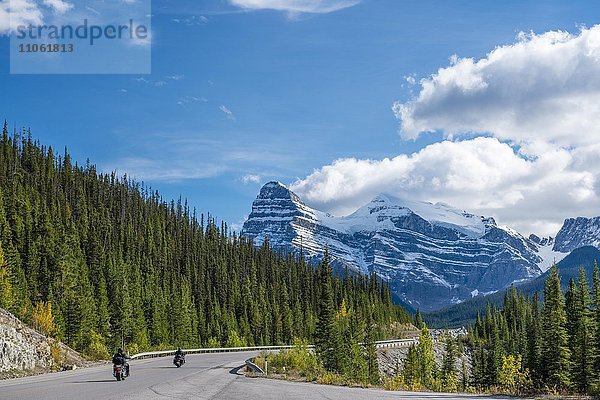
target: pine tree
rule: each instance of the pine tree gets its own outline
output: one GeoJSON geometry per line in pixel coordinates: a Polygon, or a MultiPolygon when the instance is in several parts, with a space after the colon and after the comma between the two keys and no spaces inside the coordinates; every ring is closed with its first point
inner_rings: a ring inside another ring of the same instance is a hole
{"type": "Polygon", "coordinates": [[[593,292],[593,301],[592,328],[594,332],[594,344],[593,349],[594,359],[593,357],[594,365],[594,374],[597,380],[597,383],[600,387],[600,274],[597,262],[594,263],[592,288],[593,292]]]}
{"type": "Polygon", "coordinates": [[[417,310],[415,317],[415,325],[419,330],[423,329],[423,321],[422,316],[420,312],[420,308],[419,310],[417,310]]]}
{"type": "Polygon", "coordinates": [[[469,373],[467,367],[465,358],[461,358],[461,389],[464,393],[468,388],[469,386],[469,373]]]}
{"type": "Polygon", "coordinates": [[[456,340],[448,334],[444,340],[445,344],[445,348],[442,363],[441,373],[443,390],[452,392],[457,390],[458,386],[458,381],[456,367],[457,353],[456,340]]]}
{"type": "Polygon", "coordinates": [[[407,355],[404,361],[402,372],[403,380],[407,387],[411,389],[421,389],[421,377],[419,373],[419,360],[418,351],[415,345],[413,343],[409,348],[407,355]]]}
{"type": "Polygon", "coordinates": [[[419,375],[423,385],[428,388],[433,388],[436,371],[435,357],[432,337],[427,326],[423,323],[418,345],[419,367],[419,375]]]}
{"type": "Polygon", "coordinates": [[[372,307],[370,304],[367,313],[367,315],[364,344],[365,343],[366,358],[369,378],[369,383],[375,385],[379,384],[380,380],[377,351],[375,340],[375,333],[372,307]]]}
{"type": "Polygon", "coordinates": [[[539,307],[539,297],[537,291],[534,294],[530,304],[531,309],[531,313],[528,319],[526,328],[527,332],[527,349],[526,366],[531,372],[534,381],[539,382],[542,378],[540,374],[541,366],[541,321],[539,307]]]}
{"type": "Polygon", "coordinates": [[[569,351],[573,354],[575,343],[577,323],[578,311],[575,298],[576,294],[576,286],[575,281],[572,277],[569,281],[568,288],[565,293],[565,305],[566,323],[566,327],[568,338],[568,342],[567,340],[569,351]]]}
{"type": "Polygon", "coordinates": [[[574,295],[575,314],[574,317],[574,332],[572,356],[572,383],[579,392],[583,393],[587,393],[591,387],[592,383],[593,369],[593,328],[591,318],[588,283],[585,270],[581,267],[574,295]]]}
{"type": "Polygon", "coordinates": [[[566,325],[567,323],[566,318],[564,298],[560,286],[560,278],[556,264],[551,269],[544,286],[544,299],[542,311],[542,338],[541,353],[543,378],[548,385],[558,388],[568,388],[570,384],[569,374],[570,368],[569,360],[571,355],[568,346],[568,337],[566,325]]]}
{"type": "Polygon", "coordinates": [[[333,300],[333,293],[331,284],[332,274],[327,248],[323,258],[318,267],[319,273],[319,285],[320,293],[318,301],[317,314],[317,324],[315,334],[315,350],[325,369],[332,371],[336,371],[338,366],[337,363],[337,335],[335,323],[335,314],[333,300]]]}

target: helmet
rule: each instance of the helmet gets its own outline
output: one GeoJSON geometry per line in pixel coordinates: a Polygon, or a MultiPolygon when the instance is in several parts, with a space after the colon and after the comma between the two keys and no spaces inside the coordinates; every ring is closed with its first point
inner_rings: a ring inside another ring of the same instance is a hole
{"type": "Polygon", "coordinates": [[[177,350],[180,351],[181,351],[181,348],[179,346],[177,350]]]}
{"type": "Polygon", "coordinates": [[[121,348],[119,348],[118,351],[118,353],[123,353],[123,349],[121,348]]]}

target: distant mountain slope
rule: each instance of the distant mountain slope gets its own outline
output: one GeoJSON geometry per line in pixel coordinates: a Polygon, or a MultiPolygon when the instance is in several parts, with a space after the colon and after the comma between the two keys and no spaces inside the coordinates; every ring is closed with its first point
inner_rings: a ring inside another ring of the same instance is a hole
{"type": "Polygon", "coordinates": [[[469,299],[478,294],[499,291],[515,282],[521,282],[539,276],[551,262],[546,256],[556,257],[547,242],[537,243],[509,228],[497,225],[493,218],[478,216],[445,204],[409,201],[385,194],[381,194],[352,214],[344,217],[335,217],[309,207],[294,193],[278,182],[269,182],[263,186],[252,206],[252,211],[244,225],[242,234],[253,238],[256,246],[267,240],[275,248],[302,252],[309,257],[319,257],[327,246],[337,265],[346,265],[353,271],[365,274],[376,273],[391,284],[395,296],[415,309],[432,310],[469,299]]]}
{"type": "MultiPolygon", "coordinates": [[[[479,296],[459,304],[455,305],[436,311],[424,314],[424,318],[427,323],[433,327],[454,327],[467,325],[475,319],[478,311],[484,312],[488,303],[502,306],[505,291],[495,293],[485,296],[479,296]]],[[[590,246],[586,246],[574,250],[561,261],[557,264],[561,277],[561,284],[565,290],[571,277],[575,279],[578,275],[580,267],[584,267],[591,282],[591,278],[594,262],[600,261],[600,249],[590,246]]],[[[543,296],[544,283],[548,273],[546,272],[534,280],[516,286],[518,290],[523,292],[528,295],[532,295],[536,291],[543,296]]]]}
{"type": "Polygon", "coordinates": [[[558,233],[554,245],[553,250],[565,252],[569,252],[577,248],[588,246],[600,247],[600,217],[589,218],[581,217],[577,218],[569,218],[565,220],[562,227],[558,233]]]}

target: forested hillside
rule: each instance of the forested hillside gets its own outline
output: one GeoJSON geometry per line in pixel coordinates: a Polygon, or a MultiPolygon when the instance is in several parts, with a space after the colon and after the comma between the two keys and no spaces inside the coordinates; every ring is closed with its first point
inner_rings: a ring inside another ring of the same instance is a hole
{"type": "MultiPolygon", "coordinates": [[[[461,303],[433,312],[424,314],[423,317],[430,327],[441,328],[467,326],[473,322],[478,313],[484,314],[488,304],[494,305],[498,307],[502,305],[505,298],[505,291],[500,291],[495,293],[484,296],[479,296],[461,303]]],[[[577,279],[580,267],[584,268],[588,276],[592,276],[592,270],[595,263],[600,260],[600,249],[590,246],[585,246],[574,250],[556,265],[560,272],[562,279],[562,288],[566,291],[570,279],[577,279]]],[[[518,291],[526,295],[532,296],[537,291],[542,298],[545,280],[550,272],[550,269],[540,276],[530,281],[516,285],[515,286],[518,291]]]]}
{"type": "Polygon", "coordinates": [[[513,288],[506,293],[502,310],[489,306],[484,316],[478,315],[476,322],[469,330],[468,338],[473,350],[473,383],[477,388],[501,387],[513,393],[531,390],[585,393],[599,393],[600,386],[600,275],[595,264],[591,280],[584,268],[580,269],[577,279],[569,278],[567,292],[563,295],[561,287],[561,278],[556,267],[551,268],[546,278],[543,289],[543,301],[539,301],[538,291],[530,298],[513,288]]]}
{"type": "MultiPolygon", "coordinates": [[[[317,299],[321,290],[318,272],[304,260],[273,252],[266,244],[259,249],[207,216],[199,215],[182,200],[166,202],[159,194],[143,184],[111,174],[98,173],[95,166],[88,162],[83,166],[73,162],[66,151],[61,154],[32,140],[28,133],[9,135],[5,124],[0,144],[0,236],[4,262],[0,268],[0,305],[38,329],[58,337],[89,356],[104,357],[124,340],[129,351],[133,352],[151,347],[290,343],[294,336],[312,340],[315,331],[317,299]]],[[[392,304],[390,291],[374,277],[345,277],[330,280],[336,304],[343,302],[361,318],[366,317],[368,307],[372,307],[373,320],[380,334],[393,321],[408,322],[411,318],[403,308],[392,304]]]]}

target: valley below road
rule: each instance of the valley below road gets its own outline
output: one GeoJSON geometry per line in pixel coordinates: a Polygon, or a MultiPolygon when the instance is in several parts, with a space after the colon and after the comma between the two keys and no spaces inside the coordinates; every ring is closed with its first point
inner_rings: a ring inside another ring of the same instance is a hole
{"type": "Polygon", "coordinates": [[[287,399],[291,400],[324,399],[458,399],[500,399],[508,397],[478,395],[413,392],[396,392],[374,389],[353,388],[283,381],[271,379],[246,377],[240,372],[245,360],[256,355],[258,352],[236,352],[188,355],[186,364],[178,369],[173,366],[171,357],[136,360],[131,362],[131,377],[119,383],[112,377],[112,364],[57,373],[0,381],[0,399],[20,400],[55,399],[65,400],[74,399],[94,400],[191,399],[264,399],[271,400],[287,399]]]}

